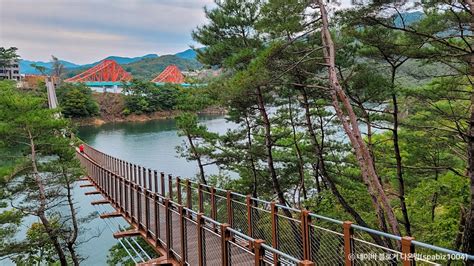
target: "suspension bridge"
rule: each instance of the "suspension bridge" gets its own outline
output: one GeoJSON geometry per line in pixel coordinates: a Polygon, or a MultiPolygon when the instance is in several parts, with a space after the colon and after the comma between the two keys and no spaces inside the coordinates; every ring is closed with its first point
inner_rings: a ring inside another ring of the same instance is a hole
{"type": "Polygon", "coordinates": [[[99,151],[85,144],[82,149],[77,151],[77,155],[87,174],[81,187],[89,190],[84,194],[101,196],[100,200],[90,202],[97,207],[108,203],[115,211],[99,214],[106,221],[121,217],[127,221],[132,229],[114,231],[114,238],[126,241],[135,241],[132,237],[141,237],[152,246],[160,257],[142,256],[135,262],[142,265],[345,265],[463,265],[468,262],[474,263],[474,256],[417,241],[410,237],[402,237],[360,226],[348,221],[340,221],[303,210],[297,209],[234,192],[175,177],[119,159],[99,151]],[[380,245],[380,238],[389,245],[380,245]]]}

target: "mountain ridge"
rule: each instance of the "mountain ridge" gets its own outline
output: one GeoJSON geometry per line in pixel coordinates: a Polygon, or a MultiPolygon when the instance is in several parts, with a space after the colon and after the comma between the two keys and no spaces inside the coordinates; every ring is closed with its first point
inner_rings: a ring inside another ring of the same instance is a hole
{"type": "MultiPolygon", "coordinates": [[[[87,64],[77,64],[69,61],[63,60],[59,60],[64,66],[67,72],[75,72],[74,70],[89,68],[94,66],[98,64],[104,60],[114,60],[119,64],[123,66],[129,64],[141,61],[147,59],[156,59],[165,56],[165,60],[167,56],[176,56],[176,58],[196,61],[196,56],[195,52],[191,48],[186,50],[172,55],[164,55],[160,56],[157,54],[148,54],[141,56],[135,57],[109,56],[105,58],[95,62],[87,64]]],[[[45,67],[47,73],[51,71],[52,67],[52,61],[36,61],[25,59],[20,59],[19,63],[20,67],[20,74],[41,74],[38,70],[31,66],[33,64],[40,66],[45,67]]]]}

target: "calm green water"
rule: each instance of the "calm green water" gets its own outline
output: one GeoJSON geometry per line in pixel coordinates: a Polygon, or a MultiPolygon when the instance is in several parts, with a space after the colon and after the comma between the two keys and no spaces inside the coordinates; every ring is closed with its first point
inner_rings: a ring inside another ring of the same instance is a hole
{"type": "MultiPolygon", "coordinates": [[[[109,124],[98,126],[86,126],[79,128],[78,134],[80,138],[97,149],[116,157],[147,167],[182,177],[194,177],[198,170],[195,162],[190,162],[178,157],[175,147],[183,143],[184,138],[178,136],[174,119],[143,122],[132,122],[109,124]]],[[[96,218],[87,225],[87,231],[84,235],[91,236],[97,235],[97,237],[79,247],[81,255],[88,256],[83,265],[105,265],[108,251],[117,241],[112,237],[112,233],[103,220],[96,218]]],[[[235,125],[226,122],[223,116],[200,116],[200,122],[208,127],[212,132],[223,133],[235,125]]],[[[75,199],[79,203],[81,216],[94,211],[94,207],[89,204],[92,200],[100,199],[100,196],[84,196],[85,189],[76,188],[75,199]]],[[[116,223],[111,225],[116,227],[117,223],[127,225],[121,218],[109,219],[116,223]]],[[[217,168],[209,166],[205,168],[208,174],[217,173],[217,168]]],[[[110,208],[104,205],[99,208],[110,208]]]]}

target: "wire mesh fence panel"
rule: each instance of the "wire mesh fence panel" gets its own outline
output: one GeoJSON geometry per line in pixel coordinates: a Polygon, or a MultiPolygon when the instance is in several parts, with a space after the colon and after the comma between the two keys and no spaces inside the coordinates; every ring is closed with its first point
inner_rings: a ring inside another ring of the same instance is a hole
{"type": "Polygon", "coordinates": [[[216,207],[216,211],[217,215],[216,216],[216,220],[221,223],[226,223],[228,222],[227,207],[227,202],[226,198],[216,194],[215,201],[216,201],[215,205],[216,207]]]}
{"type": "Polygon", "coordinates": [[[159,229],[160,233],[159,236],[160,241],[164,247],[166,244],[166,218],[165,207],[160,203],[158,204],[159,216],[159,229]]]}
{"type": "Polygon", "coordinates": [[[155,219],[156,215],[155,210],[155,203],[152,197],[147,197],[147,199],[149,206],[149,211],[148,230],[151,234],[156,235],[155,219]]]}
{"type": "Polygon", "coordinates": [[[182,251],[181,245],[181,241],[182,237],[180,227],[181,229],[180,215],[179,213],[173,210],[170,211],[171,215],[171,248],[177,256],[181,257],[182,251]]]}
{"type": "Polygon", "coordinates": [[[228,245],[229,249],[228,254],[229,261],[229,265],[247,266],[254,265],[255,265],[254,262],[255,258],[255,254],[251,252],[247,249],[239,245],[232,241],[228,241],[228,245]]]}
{"type": "Polygon", "coordinates": [[[203,209],[202,212],[205,216],[210,217],[211,217],[212,204],[211,199],[211,194],[204,186],[202,189],[202,205],[203,209]]]}
{"type": "Polygon", "coordinates": [[[415,253],[413,254],[413,258],[417,266],[444,265],[457,266],[466,265],[465,257],[458,255],[453,255],[436,251],[423,247],[415,246],[415,253]]]}
{"type": "Polygon", "coordinates": [[[196,210],[200,209],[199,208],[199,194],[197,184],[193,183],[191,183],[191,195],[190,193],[191,199],[191,209],[196,210]]]}
{"type": "Polygon", "coordinates": [[[185,182],[181,181],[180,182],[180,186],[181,190],[180,188],[181,201],[181,205],[186,206],[187,199],[186,186],[185,182]]]}
{"type": "Polygon", "coordinates": [[[400,244],[387,239],[381,239],[386,242],[384,245],[376,244],[374,239],[368,233],[361,231],[354,231],[353,240],[353,257],[355,265],[401,265],[401,252],[393,249],[393,248],[400,244]]]}
{"type": "Polygon", "coordinates": [[[301,222],[295,219],[279,214],[278,213],[276,220],[278,231],[278,236],[279,250],[292,256],[298,259],[303,259],[303,243],[301,227],[301,222]]]}
{"type": "Polygon", "coordinates": [[[342,232],[338,232],[334,231],[314,225],[310,225],[310,234],[311,256],[311,261],[318,261],[318,264],[325,265],[344,265],[344,240],[342,232]]]}
{"type": "Polygon", "coordinates": [[[187,218],[185,218],[185,223],[186,229],[185,227],[186,235],[186,253],[187,263],[190,265],[198,265],[198,241],[197,228],[197,224],[193,221],[187,218]]]}
{"type": "Polygon", "coordinates": [[[125,189],[126,187],[124,182],[122,182],[118,184],[120,186],[118,190],[119,192],[119,203],[121,208],[126,209],[125,202],[125,189]]]}
{"type": "Polygon", "coordinates": [[[128,184],[126,184],[124,188],[124,198],[126,201],[125,208],[125,212],[128,214],[126,215],[130,215],[131,208],[132,208],[131,204],[130,191],[130,185],[128,184]]]}
{"type": "Polygon", "coordinates": [[[251,210],[252,210],[252,221],[251,225],[252,225],[253,238],[265,240],[266,243],[270,245],[272,244],[273,237],[272,236],[272,216],[270,212],[266,210],[256,207],[252,206],[251,210]]]}
{"type": "Polygon", "coordinates": [[[234,229],[239,231],[243,233],[247,233],[248,231],[248,218],[247,207],[245,203],[240,202],[233,200],[231,202],[233,222],[232,226],[234,229]]]}
{"type": "Polygon", "coordinates": [[[133,201],[133,217],[137,222],[138,218],[138,199],[137,195],[136,188],[133,188],[132,191],[132,196],[131,194],[133,201]]]}
{"type": "Polygon", "coordinates": [[[221,239],[219,235],[215,233],[211,230],[207,228],[203,229],[204,240],[205,260],[205,264],[208,266],[217,265],[221,265],[222,248],[221,239]]]}
{"type": "Polygon", "coordinates": [[[147,209],[145,208],[146,200],[145,195],[141,192],[137,195],[139,196],[140,204],[140,222],[143,227],[145,227],[146,223],[146,217],[147,215],[145,210],[147,209]]]}

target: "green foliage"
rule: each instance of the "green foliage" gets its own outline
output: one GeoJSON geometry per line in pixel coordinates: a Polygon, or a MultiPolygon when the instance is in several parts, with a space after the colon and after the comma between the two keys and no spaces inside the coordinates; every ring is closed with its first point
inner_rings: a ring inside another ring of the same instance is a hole
{"type": "MultiPolygon", "coordinates": [[[[214,101],[228,109],[228,121],[238,124],[235,129],[208,139],[204,137],[206,133],[189,114],[179,120],[182,135],[192,135],[202,148],[197,157],[186,144],[187,152],[181,154],[191,160],[203,159],[216,162],[221,169],[234,171],[240,177],[227,181],[227,186],[243,192],[274,200],[276,195],[269,162],[271,158],[279,185],[289,202],[298,207],[305,206],[316,212],[341,219],[355,219],[347,205],[351,207],[367,225],[375,228],[379,226],[367,188],[361,177],[361,171],[351,146],[342,133],[341,123],[335,120],[327,83],[327,72],[321,46],[319,16],[308,1],[236,1],[217,1],[214,8],[206,10],[207,23],[193,31],[193,38],[207,48],[198,53],[198,58],[203,64],[221,66],[226,73],[207,87],[214,101]],[[308,194],[307,200],[303,199],[303,180],[308,194]]],[[[339,13],[330,20],[336,47],[336,62],[339,81],[354,107],[381,180],[398,220],[404,221],[406,215],[401,211],[400,176],[404,183],[404,196],[413,233],[419,240],[454,248],[463,210],[469,205],[469,182],[466,176],[467,162],[466,153],[472,93],[472,77],[468,76],[471,42],[468,22],[472,15],[456,6],[454,1],[428,1],[421,3],[425,14],[413,16],[403,13],[403,4],[386,1],[376,2],[339,13]],[[442,10],[443,3],[454,8],[442,10]],[[397,164],[401,164],[401,171],[397,171],[397,164]]]]}
{"type": "Polygon", "coordinates": [[[133,79],[130,84],[126,86],[124,90],[125,92],[126,113],[135,113],[137,114],[150,113],[158,111],[162,111],[173,110],[177,103],[177,99],[184,89],[180,88],[178,85],[168,84],[161,86],[154,84],[156,83],[141,80],[133,79]]]}
{"type": "MultiPolygon", "coordinates": [[[[107,255],[107,264],[110,265],[135,265],[135,262],[130,257],[127,252],[122,246],[119,242],[109,249],[109,253],[107,255]]],[[[153,256],[157,254],[156,253],[153,247],[146,242],[142,237],[137,237],[136,240],[139,246],[140,245],[150,256],[155,257],[153,256]]],[[[132,250],[132,254],[134,254],[133,252],[132,250]]]]}
{"type": "Polygon", "coordinates": [[[231,66],[239,66],[244,67],[253,57],[255,50],[261,47],[262,43],[258,36],[258,32],[254,31],[255,25],[257,21],[261,2],[260,0],[232,0],[228,1],[216,1],[217,7],[212,9],[205,8],[205,13],[210,22],[208,24],[198,28],[192,33],[193,39],[206,46],[206,49],[198,50],[198,60],[208,65],[231,66]]]}
{"type": "MultiPolygon", "coordinates": [[[[58,199],[65,201],[65,196],[72,183],[82,176],[83,172],[75,156],[75,150],[71,147],[72,141],[66,137],[72,135],[68,120],[63,119],[58,116],[57,110],[48,109],[46,99],[43,95],[28,91],[24,92],[17,90],[14,83],[8,82],[0,82],[0,154],[8,154],[8,160],[2,160],[0,164],[0,181],[2,185],[0,202],[3,208],[3,200],[15,200],[15,207],[11,209],[2,209],[0,216],[2,225],[0,247],[0,257],[8,256],[18,261],[42,261],[46,263],[58,260],[58,250],[51,251],[52,239],[57,239],[60,248],[66,247],[66,243],[76,246],[75,240],[69,240],[74,232],[72,224],[72,214],[62,208],[60,212],[57,203],[58,199]],[[25,213],[41,217],[41,224],[34,224],[28,232],[26,240],[16,240],[13,236],[21,219],[25,213]],[[42,230],[47,228],[46,220],[49,220],[49,230],[42,230]],[[42,188],[48,194],[42,194],[42,188]],[[46,232],[48,237],[43,236],[46,232]]],[[[72,197],[70,208],[74,208],[72,197]]]]}
{"type": "Polygon", "coordinates": [[[84,84],[79,84],[63,83],[57,90],[57,95],[60,105],[62,113],[65,117],[74,118],[91,117],[97,115],[99,112],[99,107],[92,95],[92,90],[84,84]]]}
{"type": "MultiPolygon", "coordinates": [[[[26,243],[24,243],[26,250],[20,255],[13,258],[13,261],[18,265],[24,264],[29,265],[35,265],[46,264],[50,265],[55,263],[57,259],[53,245],[49,239],[48,235],[45,230],[44,226],[40,223],[34,222],[28,229],[26,233],[26,243]]],[[[57,231],[59,229],[59,225],[57,219],[53,224],[57,231]]]]}
{"type": "Polygon", "coordinates": [[[0,47],[0,68],[7,67],[9,67],[14,61],[19,59],[19,55],[17,54],[17,50],[19,50],[15,47],[6,48],[4,47],[0,47]]]}

